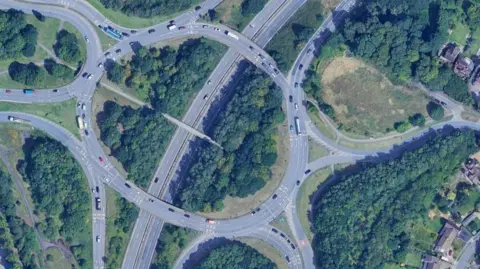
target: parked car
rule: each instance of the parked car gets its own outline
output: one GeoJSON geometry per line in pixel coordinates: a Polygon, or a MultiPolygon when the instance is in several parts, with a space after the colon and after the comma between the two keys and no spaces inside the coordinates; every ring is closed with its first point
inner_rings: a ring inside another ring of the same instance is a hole
{"type": "Polygon", "coordinates": [[[154,33],[155,31],[155,29],[149,29],[148,32],[150,34],[154,33]]]}
{"type": "Polygon", "coordinates": [[[136,34],[138,32],[135,30],[131,30],[130,33],[132,34],[136,34]]]}
{"type": "Polygon", "coordinates": [[[272,197],[272,199],[276,199],[277,198],[277,194],[274,194],[272,197]]]}
{"type": "Polygon", "coordinates": [[[312,170],[308,169],[303,173],[307,174],[311,172],[311,171],[312,170]]]}
{"type": "Polygon", "coordinates": [[[171,208],[168,208],[168,211],[173,212],[175,212],[175,210],[171,208]]]}
{"type": "Polygon", "coordinates": [[[11,93],[11,90],[7,90],[4,92],[8,93],[11,93]]]}

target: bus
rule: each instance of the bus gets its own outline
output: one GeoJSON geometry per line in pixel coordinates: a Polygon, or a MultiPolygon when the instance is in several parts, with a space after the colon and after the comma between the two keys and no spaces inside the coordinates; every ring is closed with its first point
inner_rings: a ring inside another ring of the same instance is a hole
{"type": "Polygon", "coordinates": [[[34,94],[35,92],[35,90],[31,89],[24,89],[23,93],[24,91],[24,94],[34,94]]]}
{"type": "Polygon", "coordinates": [[[82,129],[80,130],[84,129],[84,123],[82,118],[80,117],[82,116],[77,116],[77,122],[79,129],[82,129]]]}
{"type": "Polygon", "coordinates": [[[300,125],[299,119],[298,117],[294,117],[295,122],[295,126],[297,135],[301,134],[300,125]]]}
{"type": "Polygon", "coordinates": [[[123,39],[122,33],[121,35],[118,31],[117,31],[110,27],[106,28],[105,27],[105,32],[112,37],[118,39],[123,39]]]}

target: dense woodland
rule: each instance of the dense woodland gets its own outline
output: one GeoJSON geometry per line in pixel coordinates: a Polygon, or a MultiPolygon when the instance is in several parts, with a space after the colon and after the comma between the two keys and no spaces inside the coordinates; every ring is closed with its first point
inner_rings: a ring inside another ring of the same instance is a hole
{"type": "Polygon", "coordinates": [[[221,211],[223,207],[223,200],[226,195],[244,197],[254,193],[265,185],[271,177],[270,167],[274,164],[277,158],[277,150],[276,146],[277,126],[283,122],[285,117],[281,109],[283,95],[281,90],[270,80],[268,76],[251,65],[244,73],[234,89],[235,93],[224,110],[220,112],[219,116],[209,134],[223,149],[205,142],[198,149],[198,158],[191,167],[179,195],[179,202],[184,209],[195,211],[221,211]]]}
{"type": "Polygon", "coordinates": [[[155,257],[151,265],[150,269],[171,269],[182,250],[186,247],[189,242],[196,235],[196,231],[191,230],[169,224],[165,224],[163,228],[155,249],[156,253],[155,257]]]}
{"type": "Polygon", "coordinates": [[[201,0],[151,0],[147,1],[141,0],[132,0],[128,1],[120,0],[99,0],[106,8],[122,11],[121,12],[131,16],[145,17],[146,18],[155,16],[159,15],[164,16],[168,16],[173,13],[185,10],[201,2],[201,0]]]}
{"type": "MultiPolygon", "coordinates": [[[[128,173],[128,178],[140,186],[146,187],[155,168],[162,156],[175,127],[160,114],[165,113],[180,119],[188,106],[189,102],[204,85],[208,76],[215,67],[225,50],[224,45],[202,38],[188,41],[179,46],[177,51],[169,47],[158,49],[140,48],[126,65],[115,68],[128,70],[120,73],[129,75],[121,78],[127,85],[136,89],[139,94],[149,100],[152,105],[153,109],[144,108],[136,109],[111,102],[106,102],[98,123],[101,131],[101,140],[112,150],[112,154],[120,161],[128,173]]],[[[109,68],[107,74],[111,80],[113,70],[109,68]]]]}
{"type": "Polygon", "coordinates": [[[47,137],[34,137],[29,143],[31,147],[25,150],[25,160],[19,164],[18,169],[30,187],[32,199],[38,212],[46,215],[46,220],[38,225],[40,231],[51,240],[55,240],[60,236],[68,242],[74,255],[81,268],[92,268],[92,251],[90,211],[90,197],[88,191],[87,181],[79,165],[64,146],[59,142],[47,137]]]}
{"type": "MultiPolygon", "coordinates": [[[[473,101],[467,89],[467,82],[463,81],[456,76],[450,68],[442,67],[437,54],[439,49],[448,39],[448,32],[455,23],[464,18],[469,22],[474,23],[479,20],[479,6],[473,6],[469,1],[441,0],[436,2],[411,0],[398,1],[384,0],[371,0],[359,5],[341,28],[340,33],[353,54],[366,60],[388,75],[389,79],[396,84],[405,84],[413,80],[421,82],[433,90],[442,90],[456,100],[473,105],[473,101]]],[[[478,26],[472,24],[472,28],[478,26]]]]}
{"type": "Polygon", "coordinates": [[[326,189],[319,200],[314,206],[314,217],[313,230],[315,234],[314,249],[317,265],[321,268],[384,268],[385,264],[395,263],[400,264],[404,262],[412,242],[408,223],[415,220],[428,218],[428,211],[440,187],[449,181],[449,177],[458,171],[461,164],[471,154],[477,150],[474,133],[470,131],[454,131],[448,135],[442,136],[438,134],[420,148],[404,154],[399,158],[373,165],[366,165],[360,172],[340,177],[337,182],[326,189]]]}
{"type": "Polygon", "coordinates": [[[222,245],[212,250],[207,257],[200,261],[199,264],[194,267],[196,269],[215,269],[219,268],[226,269],[235,269],[239,268],[246,269],[276,269],[277,267],[273,262],[264,256],[255,249],[239,242],[233,242],[229,244],[222,245]]]}
{"type": "Polygon", "coordinates": [[[41,261],[41,251],[36,237],[32,227],[28,226],[25,222],[16,215],[16,206],[17,202],[13,196],[13,183],[9,175],[6,174],[2,171],[0,171],[0,238],[1,244],[0,248],[5,248],[7,252],[5,259],[12,265],[14,269],[24,268],[25,269],[38,269],[41,261]],[[5,220],[8,225],[5,227],[5,220]]]}

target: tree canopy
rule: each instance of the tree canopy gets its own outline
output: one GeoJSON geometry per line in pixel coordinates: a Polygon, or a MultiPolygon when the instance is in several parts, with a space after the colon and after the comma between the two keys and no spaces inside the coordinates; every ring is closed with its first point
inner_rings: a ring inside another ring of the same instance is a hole
{"type": "Polygon", "coordinates": [[[224,45],[205,39],[194,39],[184,43],[176,51],[168,46],[162,49],[140,48],[125,66],[128,76],[122,79],[131,87],[152,104],[153,109],[143,108],[135,109],[125,106],[121,106],[113,102],[106,102],[98,123],[101,131],[101,139],[112,151],[113,156],[119,160],[128,173],[128,177],[141,187],[146,187],[174,131],[174,125],[168,122],[160,113],[166,113],[177,118],[181,118],[189,102],[205,83],[207,78],[218,62],[225,49],[224,45]]]}
{"type": "Polygon", "coordinates": [[[454,0],[443,0],[434,2],[410,0],[402,1],[376,0],[361,3],[346,21],[340,32],[353,54],[367,60],[388,75],[389,79],[396,84],[405,84],[413,79],[443,91],[457,100],[469,104],[474,104],[468,92],[466,83],[459,78],[448,67],[442,67],[437,54],[440,48],[448,39],[448,30],[458,19],[465,15],[461,5],[454,0]]]}
{"type": "Polygon", "coordinates": [[[56,56],[63,60],[67,62],[76,63],[82,59],[82,54],[75,34],[69,32],[64,29],[57,33],[57,39],[54,45],[54,49],[56,56]]]}
{"type": "Polygon", "coordinates": [[[405,257],[411,246],[410,222],[428,218],[428,211],[439,188],[448,182],[451,175],[455,174],[468,156],[477,150],[473,131],[462,131],[456,130],[446,135],[437,134],[418,149],[404,153],[398,158],[371,165],[365,165],[360,172],[342,176],[325,190],[314,207],[314,215],[313,230],[315,234],[314,249],[317,265],[322,268],[384,268],[386,264],[393,263],[400,264],[405,262],[405,257]]]}
{"type": "Polygon", "coordinates": [[[36,86],[43,85],[45,81],[45,70],[41,68],[33,63],[25,64],[20,63],[15,61],[15,62],[11,63],[8,70],[11,79],[17,82],[24,84],[28,86],[36,86]]]}
{"type": "Polygon", "coordinates": [[[143,17],[147,18],[160,15],[166,16],[189,8],[196,4],[200,3],[200,0],[148,0],[150,1],[134,0],[127,1],[119,0],[99,0],[105,7],[120,11],[130,16],[134,16],[143,17]]]}
{"type": "Polygon", "coordinates": [[[37,42],[38,31],[34,26],[26,22],[25,14],[18,10],[10,9],[6,11],[0,10],[0,60],[5,60],[17,58],[21,56],[30,57],[34,55],[37,42]]]}
{"type": "Polygon", "coordinates": [[[218,211],[223,209],[223,200],[226,195],[244,197],[255,192],[264,186],[271,176],[270,168],[275,162],[277,158],[276,146],[277,126],[283,122],[285,117],[281,110],[282,92],[269,78],[266,74],[250,66],[244,73],[234,90],[235,93],[224,110],[220,112],[219,117],[211,131],[211,137],[222,146],[224,150],[205,142],[198,150],[198,158],[190,168],[184,187],[181,189],[179,199],[182,207],[190,210],[197,211],[201,210],[205,211],[214,210],[218,211]]]}
{"type": "Polygon", "coordinates": [[[255,249],[239,242],[233,242],[228,244],[222,245],[212,250],[207,257],[202,260],[199,264],[194,267],[196,269],[215,269],[219,268],[226,269],[273,269],[278,267],[273,262],[264,256],[255,249]]]}
{"type": "Polygon", "coordinates": [[[42,213],[46,214],[46,221],[38,226],[46,235],[55,238],[60,235],[70,243],[75,242],[72,251],[82,268],[92,268],[91,240],[90,203],[85,201],[90,201],[86,179],[80,167],[67,149],[59,142],[46,137],[33,137],[30,142],[32,146],[25,153],[25,160],[18,168],[30,186],[31,196],[37,210],[42,213]]]}

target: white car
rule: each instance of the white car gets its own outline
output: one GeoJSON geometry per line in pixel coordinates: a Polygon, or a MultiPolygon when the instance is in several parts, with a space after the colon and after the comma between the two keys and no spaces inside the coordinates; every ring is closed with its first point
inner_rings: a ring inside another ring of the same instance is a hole
{"type": "Polygon", "coordinates": [[[86,105],[84,104],[82,104],[82,110],[86,110],[86,105]]]}
{"type": "Polygon", "coordinates": [[[211,84],[211,80],[208,80],[207,85],[210,85],[211,84]]]}
{"type": "Polygon", "coordinates": [[[89,74],[87,78],[89,80],[91,80],[93,76],[93,74],[89,74]]]}
{"type": "Polygon", "coordinates": [[[85,129],[89,127],[88,126],[86,122],[84,122],[84,127],[85,129]]]}
{"type": "Polygon", "coordinates": [[[96,242],[100,242],[100,237],[101,236],[97,235],[96,240],[96,242]]]}
{"type": "Polygon", "coordinates": [[[89,43],[89,40],[87,36],[84,36],[86,42],[89,43]]]}
{"type": "Polygon", "coordinates": [[[102,68],[103,66],[102,62],[101,64],[100,62],[98,65],[99,68],[102,68]]]}
{"type": "Polygon", "coordinates": [[[296,110],[298,110],[298,106],[296,102],[294,105],[294,106],[296,110]]]}

